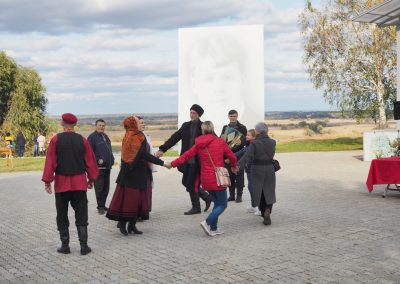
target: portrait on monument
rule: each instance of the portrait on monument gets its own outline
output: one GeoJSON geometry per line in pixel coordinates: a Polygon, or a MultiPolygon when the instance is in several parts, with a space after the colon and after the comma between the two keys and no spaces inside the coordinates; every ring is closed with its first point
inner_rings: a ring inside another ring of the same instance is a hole
{"type": "Polygon", "coordinates": [[[263,25],[253,25],[250,26],[212,27],[179,29],[179,121],[180,125],[187,117],[187,111],[192,103],[196,103],[201,105],[205,110],[202,120],[210,120],[214,122],[217,133],[222,130],[222,125],[226,124],[229,110],[234,109],[238,111],[240,121],[251,128],[258,122],[264,120],[264,68],[263,25]]]}

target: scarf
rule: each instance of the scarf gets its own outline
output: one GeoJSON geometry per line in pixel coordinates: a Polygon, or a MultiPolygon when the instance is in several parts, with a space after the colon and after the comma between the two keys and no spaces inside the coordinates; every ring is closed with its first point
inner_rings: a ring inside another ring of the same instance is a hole
{"type": "Polygon", "coordinates": [[[134,116],[130,116],[126,118],[123,123],[126,131],[122,143],[121,159],[126,163],[131,163],[135,160],[138,153],[141,147],[142,142],[145,140],[144,134],[138,130],[137,122],[134,116]]]}

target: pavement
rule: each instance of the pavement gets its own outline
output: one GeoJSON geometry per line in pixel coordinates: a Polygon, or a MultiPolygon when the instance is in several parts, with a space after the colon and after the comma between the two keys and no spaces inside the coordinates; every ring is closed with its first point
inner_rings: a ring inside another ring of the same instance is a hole
{"type": "MultiPolygon", "coordinates": [[[[246,212],[246,208],[249,204],[249,195],[246,188],[243,203],[229,203],[227,209],[220,218],[219,227],[226,234],[213,237],[206,236],[198,224],[207,217],[207,213],[184,217],[183,212],[189,208],[189,197],[180,183],[181,174],[175,169],[169,170],[161,167],[155,175],[155,187],[153,191],[153,209],[150,219],[137,225],[145,234],[124,236],[116,229],[116,223],[97,213],[94,191],[89,189],[89,244],[93,251],[84,257],[80,254],[72,207],[70,211],[71,255],[57,254],[56,249],[60,244],[58,233],[56,229],[54,195],[45,194],[40,172],[0,174],[0,283],[400,283],[400,228],[399,223],[400,193],[390,192],[387,198],[381,198],[385,186],[376,186],[372,193],[368,192],[365,185],[370,163],[361,161],[362,151],[347,152],[288,153],[276,155],[283,168],[277,173],[277,201],[273,209],[271,226],[262,225],[262,218],[246,212]]],[[[116,179],[118,168],[112,170],[112,180],[116,179]]],[[[111,196],[116,185],[112,185],[111,196]]]]}

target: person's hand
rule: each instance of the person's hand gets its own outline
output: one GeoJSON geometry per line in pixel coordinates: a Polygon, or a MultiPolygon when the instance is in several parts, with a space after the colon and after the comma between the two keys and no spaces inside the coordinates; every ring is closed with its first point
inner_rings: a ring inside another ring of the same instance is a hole
{"type": "Polygon", "coordinates": [[[156,157],[159,158],[163,156],[164,152],[163,152],[160,150],[159,149],[156,153],[156,157]]]}
{"type": "Polygon", "coordinates": [[[92,180],[88,180],[87,183],[87,187],[88,189],[92,189],[93,187],[93,181],[92,180]]]}
{"type": "Polygon", "coordinates": [[[51,183],[45,183],[45,190],[48,194],[52,194],[52,192],[51,183]]]}
{"type": "Polygon", "coordinates": [[[230,164],[230,160],[229,159],[225,159],[224,162],[224,163],[229,164],[230,164]]]}
{"type": "Polygon", "coordinates": [[[238,166],[234,167],[231,168],[232,173],[236,174],[240,171],[239,170],[238,166]]]}
{"type": "Polygon", "coordinates": [[[166,168],[171,169],[172,167],[171,163],[169,162],[165,162],[164,165],[166,168]]]}
{"type": "Polygon", "coordinates": [[[236,139],[238,140],[233,144],[237,146],[241,145],[242,141],[240,139],[236,139]]]}

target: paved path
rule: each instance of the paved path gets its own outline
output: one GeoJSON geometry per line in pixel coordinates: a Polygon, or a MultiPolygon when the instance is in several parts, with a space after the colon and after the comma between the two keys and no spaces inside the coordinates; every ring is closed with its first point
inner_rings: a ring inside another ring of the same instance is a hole
{"type": "MultiPolygon", "coordinates": [[[[206,236],[198,225],[207,215],[184,216],[182,212],[188,208],[188,197],[180,183],[180,174],[175,170],[169,171],[163,168],[156,174],[153,204],[154,208],[149,221],[138,223],[138,228],[144,231],[144,235],[124,237],[116,229],[115,223],[96,213],[94,191],[89,191],[89,244],[94,251],[86,256],[81,256],[75,227],[71,225],[71,255],[60,255],[55,251],[60,242],[56,229],[54,197],[46,194],[40,181],[41,173],[0,174],[0,283],[224,283],[400,283],[400,194],[391,192],[385,200],[381,196],[384,187],[377,187],[371,194],[366,190],[365,183],[370,163],[360,161],[361,152],[333,152],[329,153],[298,153],[277,155],[283,168],[277,175],[277,203],[273,210],[271,226],[263,226],[261,218],[244,211],[250,200],[247,191],[241,204],[231,203],[220,220],[220,227],[226,234],[212,238],[206,236]]],[[[114,180],[117,172],[116,168],[113,173],[114,180]]]]}

